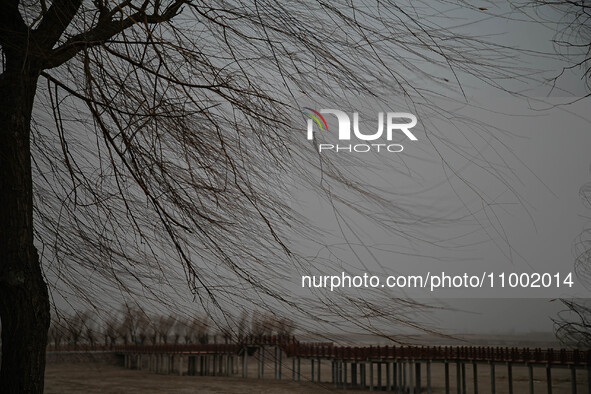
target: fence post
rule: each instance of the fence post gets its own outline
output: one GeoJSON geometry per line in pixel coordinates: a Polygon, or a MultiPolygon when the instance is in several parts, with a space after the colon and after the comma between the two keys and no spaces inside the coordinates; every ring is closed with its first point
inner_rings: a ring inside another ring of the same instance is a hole
{"type": "Polygon", "coordinates": [[[403,366],[404,362],[402,360],[397,363],[398,365],[398,390],[398,394],[401,394],[403,389],[403,366]]]}
{"type": "Polygon", "coordinates": [[[529,388],[529,392],[530,394],[534,394],[534,380],[533,367],[531,363],[529,363],[528,366],[528,374],[529,388]]]}
{"type": "Polygon", "coordinates": [[[282,350],[279,346],[278,349],[278,379],[282,380],[282,350]]]}
{"type": "Polygon", "coordinates": [[[450,388],[449,369],[449,364],[447,360],[444,361],[445,379],[445,392],[446,394],[450,394],[450,388]]]}
{"type": "Polygon", "coordinates": [[[265,351],[265,347],[261,345],[259,348],[259,357],[260,355],[259,364],[259,377],[260,379],[264,378],[264,365],[265,351]]]}
{"type": "Polygon", "coordinates": [[[571,373],[571,390],[572,394],[576,394],[577,392],[577,386],[576,371],[576,367],[575,365],[571,365],[570,367],[571,373]]]}
{"type": "Polygon", "coordinates": [[[277,351],[278,347],[276,345],[274,348],[274,379],[278,379],[278,353],[277,351]]]}
{"type": "Polygon", "coordinates": [[[317,381],[320,382],[321,380],[321,360],[319,357],[317,360],[317,381]]]}
{"type": "Polygon", "coordinates": [[[412,367],[413,363],[413,362],[411,359],[408,363],[409,386],[409,392],[410,394],[414,394],[415,393],[414,380],[414,372],[412,367]]]}
{"type": "Polygon", "coordinates": [[[404,360],[402,364],[402,379],[403,391],[407,391],[408,386],[407,383],[407,360],[404,360]]]}
{"type": "Polygon", "coordinates": [[[365,389],[366,387],[366,365],[365,363],[361,363],[360,366],[360,384],[362,389],[365,389]]]}
{"type": "Polygon", "coordinates": [[[462,362],[461,365],[462,384],[462,392],[463,394],[467,394],[466,375],[466,371],[465,362],[462,362]]]}
{"type": "Polygon", "coordinates": [[[334,387],[336,388],[338,387],[337,376],[337,369],[336,360],[332,360],[331,362],[332,380],[334,387]]]}
{"type": "Polygon", "coordinates": [[[473,378],[474,394],[478,394],[478,379],[477,362],[475,361],[473,361],[473,378]]]}
{"type": "Polygon", "coordinates": [[[495,386],[495,366],[494,361],[489,361],[490,365],[490,369],[491,385],[491,394],[495,394],[496,391],[495,386]]]}
{"type": "MultiPolygon", "coordinates": [[[[431,361],[429,360],[428,359],[426,367],[427,371],[427,392],[428,394],[432,394],[431,381],[431,361]]],[[[475,394],[477,394],[476,392],[475,394]]]]}
{"type": "Polygon", "coordinates": [[[421,393],[422,389],[421,384],[421,364],[420,362],[416,362],[415,365],[416,384],[415,384],[417,389],[416,390],[417,393],[421,393]]]}
{"type": "Polygon", "coordinates": [[[507,362],[508,381],[509,389],[509,394],[513,394],[513,383],[512,368],[512,364],[511,362],[507,362]]]}

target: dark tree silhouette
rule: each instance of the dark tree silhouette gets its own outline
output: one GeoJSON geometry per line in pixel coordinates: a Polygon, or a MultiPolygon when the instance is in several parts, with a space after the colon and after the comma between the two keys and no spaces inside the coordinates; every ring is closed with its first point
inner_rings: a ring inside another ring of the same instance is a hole
{"type": "MultiPolygon", "coordinates": [[[[569,346],[587,349],[591,348],[591,303],[589,299],[560,299],[565,308],[554,321],[555,332],[557,337],[565,344],[569,346]]],[[[580,233],[575,242],[575,248],[576,257],[574,266],[577,277],[585,285],[587,289],[591,289],[591,228],[587,228],[580,233]]],[[[579,194],[581,200],[585,207],[591,209],[591,181],[580,187],[579,194]]]]}
{"type": "Polygon", "coordinates": [[[52,319],[50,326],[48,336],[49,334],[49,343],[53,343],[55,350],[61,346],[62,342],[66,336],[66,330],[61,323],[56,320],[57,319],[52,319]]]}
{"type": "Polygon", "coordinates": [[[591,349],[591,308],[589,304],[589,300],[571,299],[562,299],[561,302],[565,305],[566,309],[560,313],[558,318],[554,319],[554,323],[557,337],[567,346],[582,349],[591,349]]]}
{"type": "MultiPolygon", "coordinates": [[[[100,297],[95,286],[114,286],[120,293],[162,299],[149,280],[169,281],[172,269],[183,271],[192,292],[205,309],[224,312],[224,305],[259,294],[297,310],[302,304],[291,299],[273,281],[285,278],[286,267],[304,269],[303,261],[292,248],[285,234],[311,231],[289,205],[290,184],[312,186],[339,204],[376,219],[383,227],[395,231],[419,219],[391,197],[355,178],[342,165],[317,154],[315,147],[303,138],[303,126],[292,123],[301,106],[332,98],[341,102],[364,95],[377,98],[395,95],[408,107],[442,114],[425,96],[446,91],[462,94],[458,72],[469,72],[488,83],[517,75],[514,68],[505,67],[502,49],[478,37],[462,35],[438,25],[443,13],[432,9],[428,0],[403,7],[390,0],[360,7],[348,2],[200,2],[188,0],[149,1],[1,0],[0,5],[0,40],[2,63],[0,84],[0,315],[2,323],[2,364],[0,384],[4,393],[42,393],[50,304],[44,275],[90,299],[100,297]],[[41,261],[36,246],[44,252],[41,261]]],[[[352,299],[347,309],[341,301],[335,318],[361,316],[392,317],[393,322],[415,326],[406,315],[419,304],[391,298],[386,304],[352,299]]],[[[320,304],[332,312],[334,299],[320,304]]],[[[113,322],[105,334],[114,342],[113,322]]],[[[432,143],[440,138],[434,129],[428,137],[432,143]]]]}
{"type": "MultiPolygon", "coordinates": [[[[548,25],[556,33],[553,41],[556,53],[560,55],[564,63],[562,69],[554,78],[554,82],[558,81],[565,72],[571,70],[581,74],[582,80],[589,92],[591,89],[591,5],[583,0],[537,0],[526,2],[512,2],[513,6],[534,22],[548,25]]],[[[591,94],[587,93],[586,97],[591,94]]]]}

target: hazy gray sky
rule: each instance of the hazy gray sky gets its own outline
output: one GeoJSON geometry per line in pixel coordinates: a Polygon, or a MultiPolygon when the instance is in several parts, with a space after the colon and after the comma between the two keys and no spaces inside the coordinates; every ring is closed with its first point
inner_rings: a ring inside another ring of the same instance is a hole
{"type": "MultiPolygon", "coordinates": [[[[525,52],[515,61],[516,66],[538,70],[533,80],[526,82],[507,81],[507,88],[521,91],[522,95],[509,95],[463,74],[459,75],[467,97],[454,97],[448,102],[440,99],[439,104],[460,116],[499,128],[469,129],[467,124],[448,119],[419,118],[418,142],[406,143],[400,159],[367,158],[373,168],[365,177],[400,195],[401,203],[418,206],[443,218],[463,218],[454,223],[436,222],[419,229],[426,239],[447,240],[436,246],[411,242],[384,232],[380,228],[353,215],[350,220],[357,233],[343,229],[332,215],[329,205],[318,201],[306,203],[304,213],[333,236],[325,241],[334,247],[311,249],[309,253],[327,259],[334,273],[344,268],[358,272],[414,274],[440,270],[452,273],[473,272],[492,272],[563,273],[574,272],[574,240],[589,225],[591,214],[583,205],[578,194],[580,186],[591,180],[589,148],[591,144],[590,99],[575,100],[586,93],[578,70],[565,73],[554,88],[540,82],[560,73],[564,64],[556,58],[534,56],[525,52]],[[371,254],[363,247],[339,244],[342,230],[350,243],[355,244],[360,240],[373,247],[371,254]],[[459,172],[451,176],[437,157],[439,153],[459,172]],[[461,145],[464,153],[473,154],[472,161],[454,151],[453,144],[461,145]],[[428,136],[435,130],[448,146],[438,139],[434,145],[428,136]],[[489,166],[495,166],[499,171],[492,177],[489,166]],[[460,176],[467,182],[457,182],[460,176]]],[[[450,312],[438,314],[443,326],[463,332],[552,330],[551,316],[563,309],[559,302],[549,302],[550,297],[589,297],[589,289],[574,275],[574,288],[462,290],[431,294],[411,291],[407,294],[429,299],[461,297],[464,301],[450,300],[449,304],[472,313],[450,312]]],[[[465,28],[469,34],[489,35],[494,40],[514,48],[551,53],[554,49],[551,41],[555,33],[550,27],[529,22],[492,18],[465,28]]],[[[361,100],[358,106],[371,114],[372,105],[361,100]]],[[[402,111],[397,101],[393,100],[391,111],[402,111]]],[[[368,127],[375,127],[375,118],[366,120],[368,127]]]]}

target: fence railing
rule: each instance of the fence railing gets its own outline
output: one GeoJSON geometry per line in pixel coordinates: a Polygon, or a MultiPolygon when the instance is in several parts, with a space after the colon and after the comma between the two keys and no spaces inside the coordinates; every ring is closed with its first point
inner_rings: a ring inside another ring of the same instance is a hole
{"type": "Polygon", "coordinates": [[[530,394],[534,392],[534,376],[545,370],[544,379],[547,393],[551,394],[554,386],[570,381],[570,392],[576,394],[578,389],[591,394],[591,350],[580,350],[503,347],[449,346],[372,346],[360,347],[336,346],[329,343],[310,343],[298,342],[292,337],[272,337],[259,336],[241,338],[241,342],[224,344],[134,344],[106,346],[67,346],[58,348],[56,352],[67,351],[101,350],[117,353],[123,360],[123,365],[127,368],[167,374],[211,376],[240,376],[246,378],[255,376],[262,380],[270,371],[275,379],[282,379],[282,371],[291,372],[291,380],[298,381],[304,378],[312,382],[331,382],[335,387],[386,390],[410,393],[420,393],[425,386],[429,394],[433,384],[444,385],[446,393],[451,393],[453,375],[451,370],[455,370],[455,386],[457,393],[466,393],[468,388],[472,388],[476,394],[478,384],[489,384],[491,392],[495,392],[497,384],[507,385],[509,393],[514,393],[514,382],[521,392],[526,389],[522,383],[513,379],[513,369],[527,370],[527,384],[530,394]],[[439,381],[432,380],[432,367],[443,371],[444,380],[439,381]],[[506,379],[495,379],[497,371],[506,368],[506,379]],[[477,371],[482,368],[489,371],[489,377],[483,380],[477,371]],[[291,359],[291,369],[284,360],[284,355],[291,359]],[[585,382],[577,382],[577,372],[580,378],[586,375],[585,382]],[[471,368],[472,384],[467,380],[471,368]],[[553,372],[557,368],[559,375],[553,378],[553,372]],[[248,372],[255,362],[255,371],[248,372]],[[328,364],[331,372],[327,374],[328,364]]]}
{"type": "Polygon", "coordinates": [[[359,347],[337,346],[328,344],[306,343],[296,341],[294,337],[264,336],[250,336],[241,338],[239,343],[219,344],[170,344],[140,345],[136,344],[104,346],[90,346],[86,345],[74,346],[69,345],[49,350],[62,351],[75,351],[94,350],[111,351],[119,353],[220,354],[238,354],[262,346],[275,346],[281,348],[288,357],[318,358],[327,359],[359,361],[366,360],[390,360],[395,359],[418,360],[450,360],[473,361],[516,362],[547,364],[584,364],[591,365],[591,350],[580,350],[504,347],[448,346],[373,346],[359,347]]]}

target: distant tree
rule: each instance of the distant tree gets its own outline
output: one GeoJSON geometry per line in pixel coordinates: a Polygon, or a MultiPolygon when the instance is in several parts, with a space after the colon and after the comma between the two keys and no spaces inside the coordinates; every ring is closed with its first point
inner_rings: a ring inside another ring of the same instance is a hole
{"type": "MultiPolygon", "coordinates": [[[[561,299],[561,301],[566,308],[554,320],[554,325],[556,336],[565,344],[572,347],[591,349],[591,299],[561,299]]],[[[576,257],[574,267],[577,276],[587,289],[591,290],[591,228],[587,228],[580,233],[575,242],[575,248],[576,257]]],[[[591,182],[588,182],[579,189],[579,195],[583,204],[586,208],[591,209],[591,182]]]]}
{"type": "Polygon", "coordinates": [[[242,311],[238,321],[237,324],[237,333],[238,341],[242,341],[249,333],[249,316],[247,312],[246,311],[242,311]]]}
{"type": "Polygon", "coordinates": [[[159,316],[155,322],[156,326],[156,330],[160,343],[167,344],[168,342],[169,336],[176,322],[176,318],[171,315],[167,316],[159,316]]]}
{"type": "Polygon", "coordinates": [[[52,319],[49,330],[49,339],[54,345],[56,349],[61,345],[62,341],[66,336],[65,331],[66,331],[62,323],[61,323],[56,319],[52,319]]]}
{"type": "Polygon", "coordinates": [[[186,318],[182,318],[177,325],[177,327],[181,328],[182,332],[182,337],[185,344],[189,344],[193,343],[193,332],[191,327],[191,323],[190,319],[186,318]]]}
{"type": "Polygon", "coordinates": [[[269,336],[273,334],[274,319],[273,315],[266,311],[262,312],[257,310],[255,310],[252,315],[251,320],[251,331],[252,335],[257,336],[269,336]]]}
{"type": "Polygon", "coordinates": [[[74,312],[73,314],[65,318],[65,325],[67,332],[67,338],[70,344],[74,345],[75,347],[79,344],[80,340],[83,336],[87,322],[88,318],[87,314],[74,312]]]}
{"type": "Polygon", "coordinates": [[[182,318],[179,316],[173,316],[174,322],[172,329],[172,334],[174,342],[175,345],[180,343],[181,339],[183,336],[184,330],[182,318]]]}
{"type": "Polygon", "coordinates": [[[557,53],[561,55],[565,63],[563,68],[554,78],[555,82],[559,80],[565,72],[570,70],[580,73],[588,92],[586,96],[591,96],[591,4],[583,0],[548,0],[516,1],[510,0],[511,4],[529,18],[537,23],[545,24],[556,32],[554,39],[554,45],[557,53]]]}
{"type": "Polygon", "coordinates": [[[234,336],[233,333],[234,329],[230,326],[222,326],[220,329],[220,335],[223,341],[223,343],[228,344],[232,342],[234,336]]]}
{"type": "Polygon", "coordinates": [[[117,338],[121,339],[124,345],[128,345],[131,339],[130,337],[130,333],[132,329],[132,321],[130,315],[124,315],[119,321],[117,327],[116,325],[116,330],[117,338]]]}
{"type": "Polygon", "coordinates": [[[142,310],[138,308],[136,311],[136,318],[135,338],[134,342],[137,344],[143,345],[146,341],[150,332],[150,322],[148,317],[146,313],[142,310]]]}
{"type": "Polygon", "coordinates": [[[193,343],[205,344],[209,343],[209,324],[207,316],[203,317],[198,316],[193,318],[191,322],[191,327],[193,334],[193,343]]]}
{"type": "Polygon", "coordinates": [[[295,330],[296,326],[295,322],[293,320],[286,317],[280,317],[276,319],[275,324],[275,328],[277,335],[282,336],[291,336],[295,330]]]}
{"type": "Polygon", "coordinates": [[[145,336],[145,331],[149,318],[144,310],[137,306],[122,305],[121,309],[121,313],[123,317],[123,323],[121,329],[127,331],[126,335],[131,343],[137,344],[140,336],[145,336]]]}
{"type": "Polygon", "coordinates": [[[151,345],[155,345],[157,344],[159,339],[158,336],[158,330],[156,326],[157,322],[157,317],[153,315],[149,315],[147,321],[148,323],[146,329],[146,333],[148,340],[151,345]]]}
{"type": "Polygon", "coordinates": [[[97,325],[94,318],[94,314],[90,311],[84,311],[83,314],[85,323],[83,329],[83,335],[84,339],[90,347],[94,347],[96,343],[98,331],[96,327],[97,325]]]}
{"type": "Polygon", "coordinates": [[[118,329],[120,325],[119,320],[115,317],[110,317],[104,321],[104,332],[105,344],[111,347],[116,344],[119,337],[118,329]]]}
{"type": "Polygon", "coordinates": [[[565,305],[566,309],[562,311],[557,319],[554,319],[555,331],[558,338],[567,346],[582,349],[591,349],[591,305],[589,300],[563,299],[560,301],[565,305]]]}

